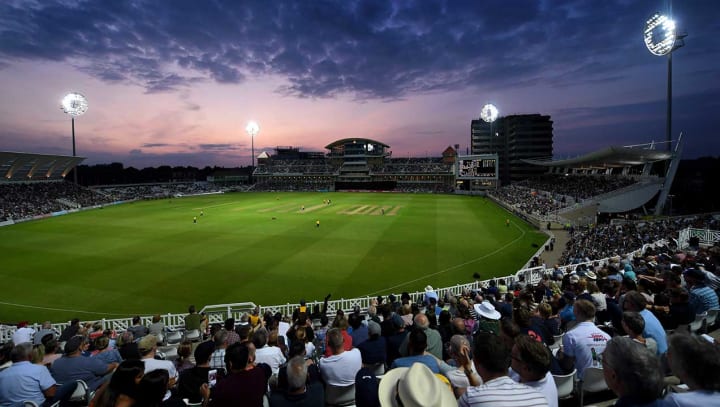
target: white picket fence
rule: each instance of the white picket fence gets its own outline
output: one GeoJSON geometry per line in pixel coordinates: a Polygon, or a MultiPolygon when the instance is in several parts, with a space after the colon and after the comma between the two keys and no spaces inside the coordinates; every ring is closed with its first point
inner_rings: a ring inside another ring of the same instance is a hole
{"type": "Polygon", "coordinates": [[[716,242],[720,241],[720,231],[707,229],[687,228],[680,231],[678,241],[678,248],[683,249],[688,248],[690,238],[696,237],[700,246],[706,247],[713,246],[716,242]]]}

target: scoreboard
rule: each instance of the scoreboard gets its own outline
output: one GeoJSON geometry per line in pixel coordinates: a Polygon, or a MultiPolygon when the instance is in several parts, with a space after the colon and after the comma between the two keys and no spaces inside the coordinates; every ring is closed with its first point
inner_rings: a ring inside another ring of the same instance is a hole
{"type": "Polygon", "coordinates": [[[458,162],[456,175],[459,180],[497,180],[498,176],[498,154],[483,154],[485,155],[458,156],[458,162]]]}

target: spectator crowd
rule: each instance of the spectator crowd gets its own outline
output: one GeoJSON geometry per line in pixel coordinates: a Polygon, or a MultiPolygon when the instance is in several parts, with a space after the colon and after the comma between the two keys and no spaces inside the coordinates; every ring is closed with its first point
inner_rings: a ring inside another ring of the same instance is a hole
{"type": "Polygon", "coordinates": [[[7,220],[21,220],[60,211],[107,204],[114,202],[138,199],[156,199],[174,197],[180,195],[190,195],[202,193],[223,191],[224,189],[207,182],[119,186],[88,188],[80,186],[70,182],[57,181],[55,182],[36,182],[20,183],[0,182],[0,222],[7,220]]]}
{"type": "Polygon", "coordinates": [[[541,191],[547,191],[556,196],[564,196],[572,198],[576,201],[586,199],[632,185],[635,181],[631,178],[618,176],[557,174],[546,174],[544,175],[519,182],[513,185],[541,191]]]}
{"type": "MultiPolygon", "coordinates": [[[[550,268],[538,284],[494,280],[485,288],[441,295],[429,285],[420,299],[405,293],[376,298],[366,310],[327,312],[328,296],[323,306],[308,307],[303,300],[293,315],[254,312],[214,325],[192,305],[185,319],[185,339],[178,344],[166,346],[170,334],[158,316],[146,327],[138,316],[124,333],[104,330],[101,323],[81,325],[77,319],[62,333],[54,332],[48,322],[38,333],[22,322],[0,352],[0,405],[14,405],[28,399],[39,404],[69,400],[78,380],[83,380],[91,393],[87,401],[93,406],[126,405],[185,405],[185,401],[212,406],[240,405],[259,406],[319,405],[348,402],[358,406],[469,406],[500,405],[558,406],[556,378],[570,373],[582,382],[590,368],[602,372],[604,382],[617,399],[615,406],[675,406],[714,405],[720,397],[720,346],[697,334],[713,330],[712,321],[688,333],[696,315],[718,314],[720,247],[677,250],[670,245],[649,249],[639,255],[616,256],[606,264],[584,263],[566,273],[550,268]],[[664,393],[668,383],[685,383],[684,391],[664,393]]],[[[639,233],[669,233],[674,229],[666,228],[639,233]]]]}
{"type": "Polygon", "coordinates": [[[503,187],[491,192],[493,196],[518,210],[527,214],[543,217],[547,217],[562,209],[570,206],[580,201],[628,186],[634,183],[633,179],[622,177],[588,176],[572,175],[547,174],[542,176],[526,180],[503,187]]]}

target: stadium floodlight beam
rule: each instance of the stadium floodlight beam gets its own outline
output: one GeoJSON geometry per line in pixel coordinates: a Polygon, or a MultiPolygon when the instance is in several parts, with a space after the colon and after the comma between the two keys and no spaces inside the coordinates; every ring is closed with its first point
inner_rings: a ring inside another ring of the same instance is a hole
{"type": "Polygon", "coordinates": [[[252,176],[252,171],[254,171],[255,162],[254,149],[254,137],[258,134],[260,129],[258,124],[254,121],[249,121],[246,127],[246,131],[251,137],[251,178],[252,176]]]}
{"type": "MultiPolygon", "coordinates": [[[[88,110],[88,102],[85,96],[76,92],[71,92],[64,96],[61,102],[61,108],[63,112],[71,116],[72,130],[72,153],[74,158],[76,155],[75,130],[74,121],[75,117],[83,115],[88,110]]],[[[78,184],[77,175],[77,165],[73,170],[75,184],[78,184]]]]}
{"type": "Polygon", "coordinates": [[[675,21],[670,16],[655,12],[646,20],[644,30],[644,41],[647,48],[653,55],[660,56],[668,55],[667,101],[666,124],[666,136],[667,150],[671,152],[672,100],[672,52],[684,45],[683,38],[687,35],[684,33],[678,33],[675,21]]]}

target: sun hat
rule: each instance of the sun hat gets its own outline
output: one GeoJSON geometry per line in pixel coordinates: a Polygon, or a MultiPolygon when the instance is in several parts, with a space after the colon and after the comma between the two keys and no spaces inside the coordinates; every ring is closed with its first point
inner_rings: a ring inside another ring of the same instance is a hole
{"type": "Polygon", "coordinates": [[[486,318],[494,320],[500,320],[501,315],[489,301],[483,301],[482,303],[473,305],[476,313],[486,318]]]}
{"type": "Polygon", "coordinates": [[[597,279],[597,275],[592,271],[587,271],[585,274],[586,278],[591,280],[595,280],[597,279]]]}
{"type": "Polygon", "coordinates": [[[386,373],[380,383],[378,391],[381,407],[396,407],[401,405],[405,407],[423,407],[427,406],[440,407],[457,406],[457,402],[453,394],[446,385],[435,376],[427,366],[421,363],[415,363],[409,368],[401,367],[392,369],[386,373]]]}

